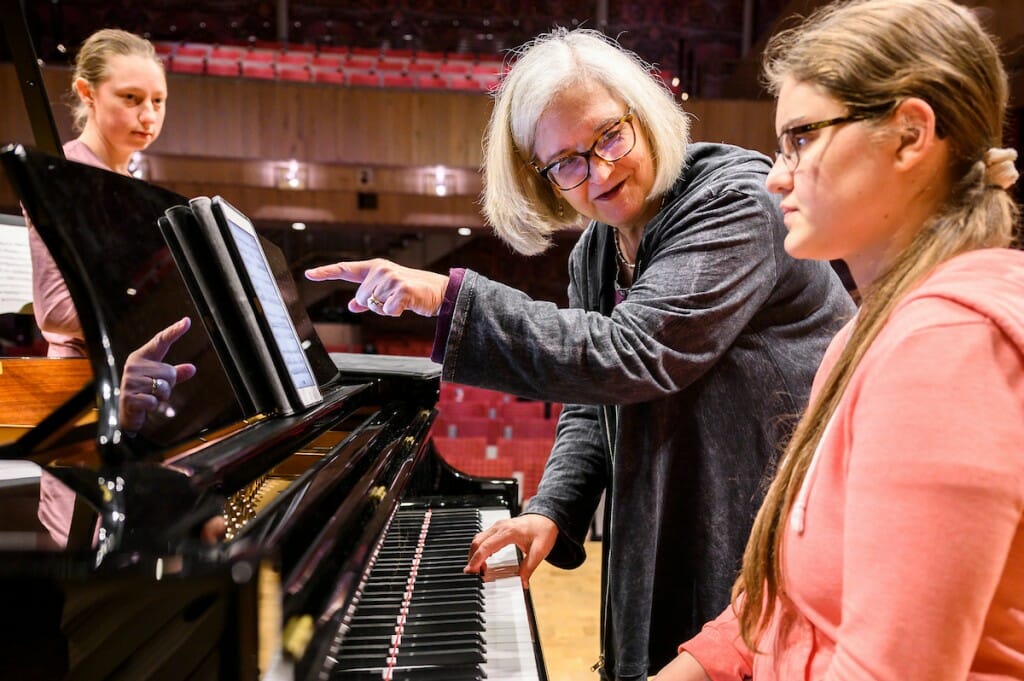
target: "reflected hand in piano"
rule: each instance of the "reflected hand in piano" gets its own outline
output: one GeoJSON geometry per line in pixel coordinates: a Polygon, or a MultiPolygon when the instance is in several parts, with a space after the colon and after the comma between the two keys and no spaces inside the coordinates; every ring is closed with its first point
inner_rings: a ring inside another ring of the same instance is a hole
{"type": "Polygon", "coordinates": [[[196,374],[196,366],[190,363],[167,364],[162,361],[170,349],[191,327],[191,319],[185,317],[161,331],[140,348],[129,354],[126,360],[120,387],[120,415],[122,428],[131,433],[138,432],[144,425],[148,413],[163,409],[166,416],[174,417],[166,412],[170,407],[170,398],[177,384],[188,380],[196,374]]]}

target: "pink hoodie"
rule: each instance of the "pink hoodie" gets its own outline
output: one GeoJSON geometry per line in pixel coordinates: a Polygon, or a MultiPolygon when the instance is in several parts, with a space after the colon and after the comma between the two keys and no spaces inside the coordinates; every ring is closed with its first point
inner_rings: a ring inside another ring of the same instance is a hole
{"type": "MultiPolygon", "coordinates": [[[[900,303],[858,367],[811,466],[785,531],[783,561],[785,584],[799,617],[783,643],[773,622],[754,657],[742,643],[730,608],[682,646],[699,660],[713,681],[751,677],[756,681],[833,680],[984,680],[1024,678],[1024,291],[1024,252],[993,248],[964,254],[944,264],[900,303]]],[[[855,321],[836,336],[818,371],[815,391],[835,361],[855,321]]]]}

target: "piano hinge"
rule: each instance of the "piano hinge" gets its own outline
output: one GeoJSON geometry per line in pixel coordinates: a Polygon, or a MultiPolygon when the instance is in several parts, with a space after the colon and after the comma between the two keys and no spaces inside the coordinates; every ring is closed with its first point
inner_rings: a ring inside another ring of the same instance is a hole
{"type": "Polygon", "coordinates": [[[602,653],[595,663],[591,666],[590,671],[597,672],[604,669],[604,657],[602,653]]]}

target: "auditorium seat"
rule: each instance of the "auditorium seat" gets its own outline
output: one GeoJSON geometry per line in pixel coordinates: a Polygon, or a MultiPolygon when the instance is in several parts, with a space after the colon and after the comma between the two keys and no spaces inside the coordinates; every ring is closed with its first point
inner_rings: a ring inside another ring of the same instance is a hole
{"type": "Polygon", "coordinates": [[[496,410],[496,418],[508,421],[516,419],[545,419],[545,403],[536,401],[509,401],[501,404],[496,410]]]}
{"type": "Polygon", "coordinates": [[[240,75],[240,65],[238,61],[232,60],[208,59],[206,65],[206,73],[210,75],[236,77],[240,75]]]}
{"type": "Polygon", "coordinates": [[[501,438],[496,444],[496,457],[500,460],[511,460],[517,478],[520,482],[521,494],[521,501],[524,502],[535,495],[540,479],[554,443],[553,438],[501,438]]]}
{"type": "Polygon", "coordinates": [[[212,46],[208,44],[198,43],[181,43],[174,52],[175,56],[190,57],[200,57],[204,58],[208,56],[212,50],[212,46]]]}
{"type": "Polygon", "coordinates": [[[311,67],[311,74],[314,82],[329,84],[342,84],[346,81],[344,74],[336,68],[325,68],[311,67]]]}
{"type": "Polygon", "coordinates": [[[464,466],[477,460],[482,460],[486,457],[487,445],[485,438],[479,437],[450,437],[438,433],[436,428],[432,440],[439,454],[450,464],[457,469],[466,471],[464,466]]]}
{"type": "Polygon", "coordinates": [[[405,74],[384,74],[382,77],[382,86],[389,88],[413,88],[415,84],[413,77],[405,74]]]}
{"type": "Polygon", "coordinates": [[[240,61],[246,53],[245,48],[232,46],[213,46],[207,56],[211,59],[240,61]]]}
{"type": "Polygon", "coordinates": [[[467,74],[465,75],[456,75],[451,77],[448,81],[449,88],[453,90],[468,91],[479,91],[484,89],[484,85],[467,74]]]}
{"type": "Polygon", "coordinates": [[[347,73],[347,84],[353,86],[359,86],[378,87],[380,84],[380,78],[378,74],[374,73],[367,73],[355,72],[353,73],[347,73]]]}
{"type": "Polygon", "coordinates": [[[277,69],[277,75],[280,80],[299,82],[309,82],[311,79],[311,74],[309,68],[305,66],[285,65],[279,65],[277,69]]]}
{"type": "Polygon", "coordinates": [[[169,59],[168,68],[172,73],[193,74],[202,74],[205,70],[205,59],[201,57],[185,55],[177,55],[169,59]]]}
{"type": "Polygon", "coordinates": [[[274,67],[271,62],[259,62],[243,61],[241,67],[241,72],[242,76],[247,78],[268,79],[274,79],[276,76],[274,67]]]}
{"type": "Polygon", "coordinates": [[[521,418],[514,420],[504,422],[504,427],[505,437],[526,438],[548,438],[553,439],[557,428],[557,421],[553,419],[541,418],[521,418]]]}
{"type": "Polygon", "coordinates": [[[438,403],[437,408],[440,414],[446,418],[453,419],[468,417],[474,418],[481,417],[491,418],[490,408],[492,407],[488,403],[480,401],[462,401],[460,402],[454,402],[438,403]]]}
{"type": "Polygon", "coordinates": [[[314,67],[332,68],[336,70],[340,69],[343,62],[343,56],[332,54],[322,54],[313,55],[311,59],[311,65],[314,67]]]}
{"type": "Polygon", "coordinates": [[[310,62],[311,56],[308,52],[294,51],[282,51],[276,55],[276,62],[279,66],[283,65],[296,66],[307,66],[310,62]]]}
{"type": "Polygon", "coordinates": [[[489,444],[495,444],[503,436],[502,423],[488,417],[461,417],[454,419],[448,419],[441,414],[441,418],[446,425],[448,434],[457,437],[484,437],[489,444]]]}
{"type": "Polygon", "coordinates": [[[416,77],[416,84],[419,89],[434,89],[443,90],[448,88],[448,80],[432,75],[424,75],[416,77]]]}

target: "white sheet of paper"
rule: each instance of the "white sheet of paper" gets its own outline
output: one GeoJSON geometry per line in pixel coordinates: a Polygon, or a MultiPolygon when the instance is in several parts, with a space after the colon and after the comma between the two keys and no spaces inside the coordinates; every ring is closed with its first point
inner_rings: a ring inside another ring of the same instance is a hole
{"type": "Polygon", "coordinates": [[[7,313],[27,311],[26,306],[32,302],[32,269],[27,227],[0,223],[0,313],[7,313]]]}

